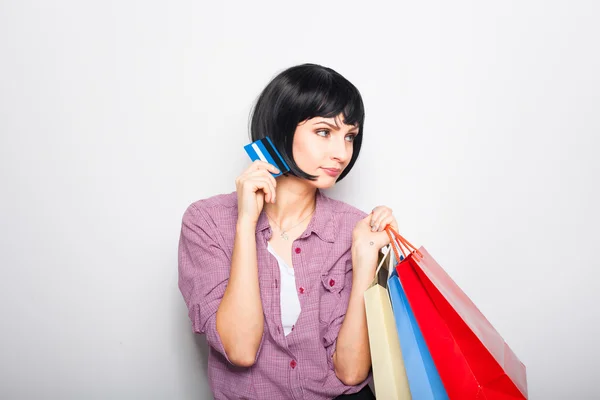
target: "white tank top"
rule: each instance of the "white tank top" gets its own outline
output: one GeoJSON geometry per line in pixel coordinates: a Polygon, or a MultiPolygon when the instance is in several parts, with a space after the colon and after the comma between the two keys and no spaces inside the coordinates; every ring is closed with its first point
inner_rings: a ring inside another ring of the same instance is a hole
{"type": "Polygon", "coordinates": [[[280,272],[280,302],[282,322],[284,333],[287,336],[291,331],[299,316],[301,309],[296,287],[294,269],[288,266],[284,260],[276,254],[270,243],[268,243],[268,250],[276,259],[278,263],[280,272]]]}

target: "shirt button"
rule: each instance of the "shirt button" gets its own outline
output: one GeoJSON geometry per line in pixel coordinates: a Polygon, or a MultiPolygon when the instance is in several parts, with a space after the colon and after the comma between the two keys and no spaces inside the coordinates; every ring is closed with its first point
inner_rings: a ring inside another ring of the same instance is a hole
{"type": "Polygon", "coordinates": [[[293,325],[291,329],[291,331],[293,331],[295,327],[295,325],[293,325]]]}
{"type": "Polygon", "coordinates": [[[296,254],[300,254],[301,252],[301,250],[298,246],[296,249],[295,247],[295,252],[296,254]]]}
{"type": "Polygon", "coordinates": [[[335,285],[335,281],[334,279],[330,279],[329,283],[330,287],[333,287],[335,285]]]}
{"type": "Polygon", "coordinates": [[[304,287],[300,287],[299,289],[299,293],[302,294],[306,293],[305,292],[305,291],[304,287]]]}
{"type": "Polygon", "coordinates": [[[295,368],[297,364],[295,360],[293,360],[290,362],[290,366],[293,370],[295,368]]]}

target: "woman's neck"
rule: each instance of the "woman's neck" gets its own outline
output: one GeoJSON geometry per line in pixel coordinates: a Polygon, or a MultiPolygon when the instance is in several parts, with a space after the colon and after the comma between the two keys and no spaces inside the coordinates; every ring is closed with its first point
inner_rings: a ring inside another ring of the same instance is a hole
{"type": "Polygon", "coordinates": [[[314,210],[316,203],[316,188],[306,183],[306,180],[293,176],[281,176],[277,178],[276,197],[276,204],[270,203],[265,204],[264,208],[266,212],[279,226],[286,227],[299,221],[314,210]]]}

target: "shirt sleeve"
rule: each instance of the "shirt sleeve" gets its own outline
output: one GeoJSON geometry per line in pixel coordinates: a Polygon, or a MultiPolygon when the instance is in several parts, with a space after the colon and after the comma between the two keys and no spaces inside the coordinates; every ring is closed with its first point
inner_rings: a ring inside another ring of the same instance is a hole
{"type": "Polygon", "coordinates": [[[346,314],[349,302],[351,290],[352,290],[352,264],[351,255],[349,254],[347,259],[344,280],[344,287],[340,292],[341,300],[336,308],[335,313],[328,328],[325,333],[323,340],[327,352],[327,356],[329,367],[334,371],[333,356],[336,350],[337,340],[340,330],[346,314]]]}
{"type": "MultiPolygon", "coordinates": [[[[226,354],[223,344],[216,328],[216,314],[228,282],[231,262],[230,258],[216,240],[216,226],[210,224],[205,210],[191,204],[183,215],[179,246],[178,259],[179,287],[188,308],[188,312],[194,333],[205,334],[209,345],[223,355],[228,362],[233,365],[226,354]]],[[[258,358],[264,339],[264,331],[256,357],[258,358]]]]}

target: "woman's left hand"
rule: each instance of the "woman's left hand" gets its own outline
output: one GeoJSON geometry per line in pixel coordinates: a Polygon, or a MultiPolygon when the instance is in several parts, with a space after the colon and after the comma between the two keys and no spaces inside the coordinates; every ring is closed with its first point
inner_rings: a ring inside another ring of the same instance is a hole
{"type": "Polygon", "coordinates": [[[391,208],[384,206],[376,206],[368,216],[357,223],[353,231],[352,240],[353,251],[357,254],[363,255],[366,254],[372,254],[376,255],[379,250],[390,243],[389,237],[384,230],[388,223],[398,232],[398,225],[391,208]]]}

